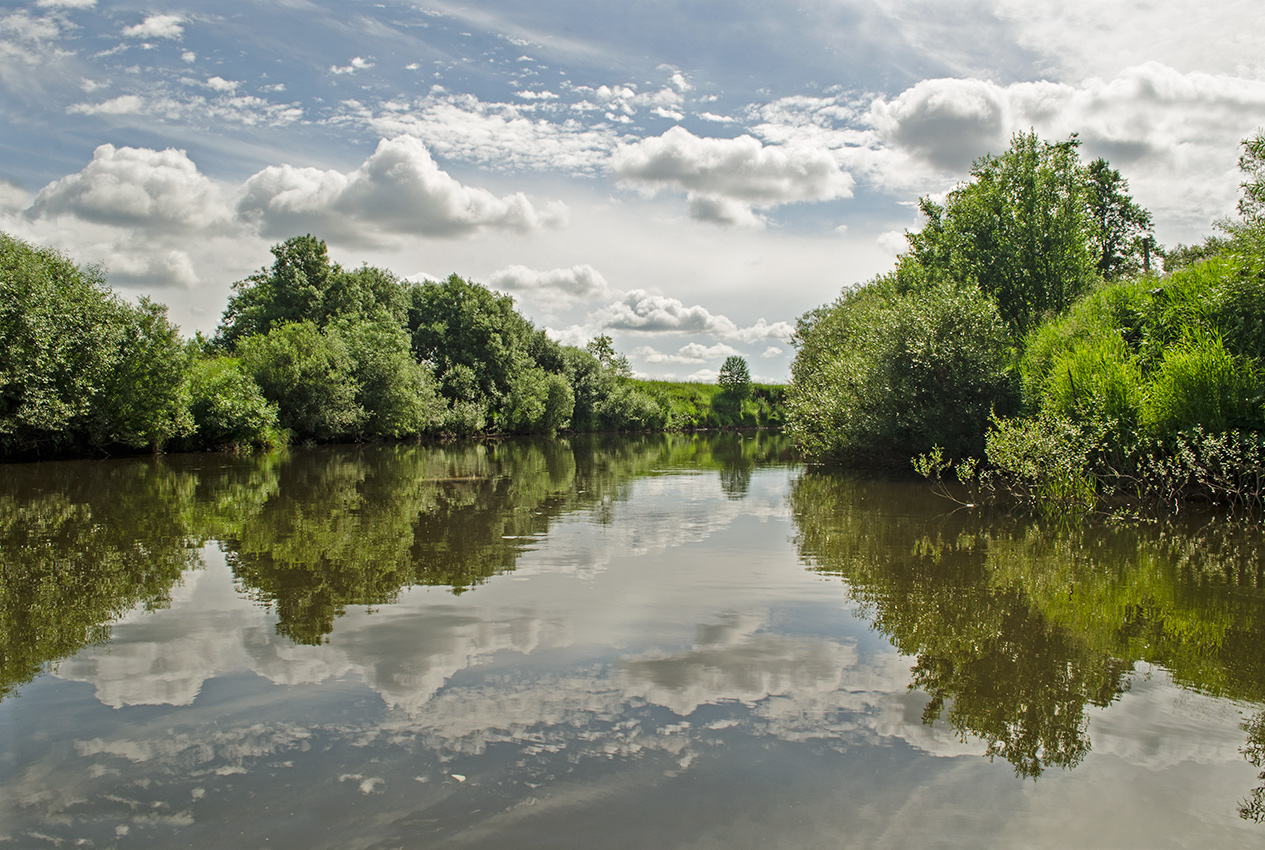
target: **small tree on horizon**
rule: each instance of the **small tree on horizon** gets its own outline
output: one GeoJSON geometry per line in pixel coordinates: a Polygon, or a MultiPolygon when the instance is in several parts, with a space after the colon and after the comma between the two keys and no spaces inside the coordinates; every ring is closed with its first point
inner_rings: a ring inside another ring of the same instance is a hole
{"type": "Polygon", "coordinates": [[[748,398],[752,392],[751,380],[748,365],[745,359],[738,355],[731,355],[724,362],[719,372],[718,383],[722,390],[741,400],[748,398]]]}

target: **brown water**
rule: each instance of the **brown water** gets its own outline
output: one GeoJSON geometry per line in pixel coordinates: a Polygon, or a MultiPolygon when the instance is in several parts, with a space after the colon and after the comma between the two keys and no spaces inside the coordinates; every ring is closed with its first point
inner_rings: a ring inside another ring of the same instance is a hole
{"type": "Polygon", "coordinates": [[[1255,847],[1264,846],[1265,600],[1261,529],[1212,520],[1139,527],[1065,526],[957,510],[918,483],[877,481],[802,468],[778,435],[716,435],[414,447],[298,450],[270,459],[204,456],[0,467],[0,847],[382,848],[1255,847]]]}

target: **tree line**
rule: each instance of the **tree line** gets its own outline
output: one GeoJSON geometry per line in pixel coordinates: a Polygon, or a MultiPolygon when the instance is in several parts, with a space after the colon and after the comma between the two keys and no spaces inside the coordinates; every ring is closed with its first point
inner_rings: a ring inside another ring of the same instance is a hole
{"type": "Polygon", "coordinates": [[[1076,136],[1058,143],[1020,132],[1005,152],[976,160],[970,178],[939,202],[922,198],[923,228],[907,234],[908,246],[891,271],[800,317],[787,404],[788,429],[811,458],[858,465],[907,466],[912,456],[919,472],[937,479],[951,471],[975,491],[967,497],[1014,496],[1046,505],[1090,507],[1121,495],[1171,505],[1196,497],[1260,506],[1265,455],[1265,134],[1243,142],[1240,218],[1218,223],[1220,234],[1199,245],[1164,249],[1153,241],[1151,215],[1128,195],[1128,181],[1102,158],[1085,165],[1076,136]]]}
{"type": "Polygon", "coordinates": [[[780,417],[778,388],[753,388],[742,357],[722,370],[722,385],[712,391],[668,389],[634,380],[626,359],[614,351],[610,337],[598,336],[583,348],[558,344],[518,312],[510,298],[454,274],[444,281],[411,282],[369,265],[350,270],[329,259],[326,243],[308,233],[272,246],[273,264],[236,283],[214,336],[183,340],[162,305],[144,298],[134,305],[109,290],[101,267],[80,267],[67,257],[0,233],[0,346],[5,352],[0,379],[0,455],[25,456],[128,449],[183,450],[268,447],[294,441],[347,442],[424,436],[650,430],[776,424],[780,417]]]}

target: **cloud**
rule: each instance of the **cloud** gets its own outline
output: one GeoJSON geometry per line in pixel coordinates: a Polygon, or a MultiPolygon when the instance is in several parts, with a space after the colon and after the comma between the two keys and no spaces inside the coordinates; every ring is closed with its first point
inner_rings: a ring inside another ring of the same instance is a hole
{"type": "Polygon", "coordinates": [[[419,139],[406,136],[381,141],[373,155],[351,173],[285,165],[268,167],[246,180],[237,207],[239,214],[256,223],[263,235],[275,236],[315,230],[333,237],[365,243],[382,242],[382,236],[467,236],[486,229],[524,233],[565,225],[566,209],[559,201],[538,210],[521,192],[498,198],[487,190],[465,186],[438,167],[425,146],[419,139]]]}
{"type": "Polygon", "coordinates": [[[162,151],[105,144],[96,148],[91,162],[80,171],[50,183],[38,193],[28,213],[33,218],[46,218],[69,215],[89,222],[125,227],[143,227],[164,231],[226,223],[231,217],[224,190],[201,173],[183,150],[169,149],[162,151]]]}
{"type": "Polygon", "coordinates": [[[939,79],[922,81],[890,101],[876,100],[871,111],[871,119],[884,138],[891,143],[915,152],[937,167],[956,172],[965,171],[980,154],[1005,148],[1012,123],[1008,114],[1005,92],[995,84],[974,79],[939,79]]]}
{"type": "Polygon", "coordinates": [[[414,100],[406,109],[362,110],[338,120],[367,126],[386,137],[408,135],[421,139],[436,156],[470,162],[498,171],[547,170],[582,176],[596,176],[605,170],[611,154],[618,147],[619,137],[610,127],[593,126],[568,118],[556,122],[531,118],[525,104],[486,103],[471,95],[457,95],[438,90],[425,97],[414,100]]]}
{"type": "Polygon", "coordinates": [[[638,289],[629,291],[622,299],[597,312],[591,317],[600,327],[645,332],[672,332],[707,333],[719,338],[752,342],[762,339],[789,339],[794,329],[786,322],[767,323],[762,317],[753,327],[741,328],[726,316],[713,314],[700,305],[687,306],[677,299],[651,293],[638,289]]]}
{"type": "Polygon", "coordinates": [[[85,9],[94,7],[96,4],[96,0],[38,0],[36,5],[43,8],[62,8],[85,9]]]}
{"type": "Polygon", "coordinates": [[[342,75],[351,74],[361,70],[365,70],[374,67],[375,63],[358,56],[352,59],[349,65],[345,66],[330,66],[330,73],[337,75],[342,75]]]}
{"type": "Polygon", "coordinates": [[[642,347],[635,349],[632,353],[648,363],[665,363],[700,364],[741,353],[737,350],[724,343],[708,346],[697,343],[690,343],[680,348],[675,355],[662,353],[651,347],[642,347]]]}
{"type": "Polygon", "coordinates": [[[511,265],[492,274],[488,282],[493,288],[515,292],[547,293],[566,298],[580,298],[604,295],[610,292],[609,285],[600,273],[590,265],[583,264],[565,268],[558,268],[546,271],[537,271],[521,265],[511,265]]]}
{"type": "Polygon", "coordinates": [[[782,348],[775,346],[768,346],[761,356],[765,358],[772,358],[780,356],[784,353],[782,348]]]}
{"type": "Polygon", "coordinates": [[[144,19],[142,23],[124,28],[122,33],[125,37],[146,39],[155,38],[180,39],[183,34],[183,17],[178,15],[154,15],[144,19]]]}
{"type": "Polygon", "coordinates": [[[820,201],[851,197],[854,180],[826,150],[801,146],[768,146],[748,134],[734,139],[701,138],[678,126],[658,136],[621,146],[612,157],[612,167],[616,175],[630,185],[643,187],[653,193],[663,189],[685,191],[690,200],[692,216],[701,220],[750,226],[756,223],[751,207],[767,207],[796,202],[820,201]]]}
{"type": "Polygon", "coordinates": [[[0,19],[0,32],[3,32],[6,41],[16,40],[39,44],[54,40],[61,35],[61,28],[56,15],[47,17],[33,17],[25,10],[19,10],[0,19]]]}

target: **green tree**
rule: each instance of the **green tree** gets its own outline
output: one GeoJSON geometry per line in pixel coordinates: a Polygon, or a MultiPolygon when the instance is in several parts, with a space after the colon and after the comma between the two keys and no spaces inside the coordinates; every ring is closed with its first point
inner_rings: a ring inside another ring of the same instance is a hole
{"type": "Polygon", "coordinates": [[[453,275],[441,283],[428,281],[409,287],[408,325],[415,359],[431,363],[448,399],[457,400],[445,376],[457,365],[471,371],[477,395],[472,401],[484,403],[496,421],[502,416],[504,404],[519,377],[532,364],[528,346],[536,329],[514,309],[512,298],[493,292],[482,286],[453,275]]]}
{"type": "Polygon", "coordinates": [[[397,438],[435,430],[442,420],[443,408],[429,365],[416,362],[411,355],[409,336],[403,327],[384,321],[357,321],[345,319],[332,327],[346,347],[351,363],[351,377],[355,384],[355,404],[364,411],[356,436],[376,438],[397,438]]]}
{"type": "Polygon", "coordinates": [[[194,448],[215,449],[274,446],[284,441],[278,429],[278,407],[265,399],[259,386],[243,369],[238,358],[227,355],[196,359],[192,365],[189,378],[190,413],[194,423],[194,429],[186,444],[194,448]]]}
{"type": "Polygon", "coordinates": [[[235,283],[217,335],[217,340],[231,351],[241,339],[268,332],[279,324],[308,321],[322,327],[339,318],[388,322],[401,325],[406,321],[408,307],[405,286],[393,273],[365,265],[356,271],[347,271],[329,259],[326,243],[310,234],[291,238],[270,248],[275,260],[271,266],[235,283]]]}
{"type": "Polygon", "coordinates": [[[1015,392],[1009,370],[1010,349],[1007,331],[995,304],[974,286],[944,283],[920,292],[902,292],[893,274],[843,294],[835,303],[801,317],[796,334],[797,353],[786,398],[787,430],[810,456],[827,457],[861,465],[904,465],[910,457],[938,445],[954,456],[981,453],[991,413],[1013,407],[1015,392]]]}
{"type": "Polygon", "coordinates": [[[120,303],[117,321],[119,325],[118,356],[103,386],[95,424],[91,425],[95,442],[159,449],[171,438],[184,436],[192,431],[187,381],[190,365],[190,357],[176,327],[167,320],[166,307],[143,297],[136,307],[120,303]]]}
{"type": "Polygon", "coordinates": [[[718,383],[722,389],[740,401],[749,398],[753,392],[748,364],[745,359],[738,355],[730,355],[724,362],[719,372],[718,383]]]}
{"type": "Polygon", "coordinates": [[[1045,315],[1062,311],[1087,290],[1094,277],[1096,259],[1090,249],[1096,236],[1086,197],[1086,181],[1076,153],[1079,142],[1074,136],[1062,144],[1042,141],[1033,133],[1014,135],[1010,149],[999,156],[985,155],[972,166],[973,181],[951,190],[942,206],[925,197],[919,204],[928,222],[920,232],[907,234],[910,249],[898,268],[898,281],[905,287],[925,287],[946,280],[976,286],[996,302],[1005,323],[1018,338],[1045,315]]]}
{"type": "Polygon", "coordinates": [[[278,406],[280,424],[300,439],[333,440],[359,434],[368,414],[356,401],[358,386],[354,373],[355,365],[344,339],[336,333],[325,333],[309,321],[279,325],[266,334],[246,338],[238,348],[243,365],[259,385],[265,398],[278,406]]]}
{"type": "Polygon", "coordinates": [[[1099,273],[1108,280],[1135,273],[1149,260],[1152,221],[1150,213],[1134,201],[1128,194],[1128,181],[1104,159],[1098,157],[1086,169],[1088,206],[1095,226],[1093,243],[1097,257],[1096,266],[1099,273]]]}

